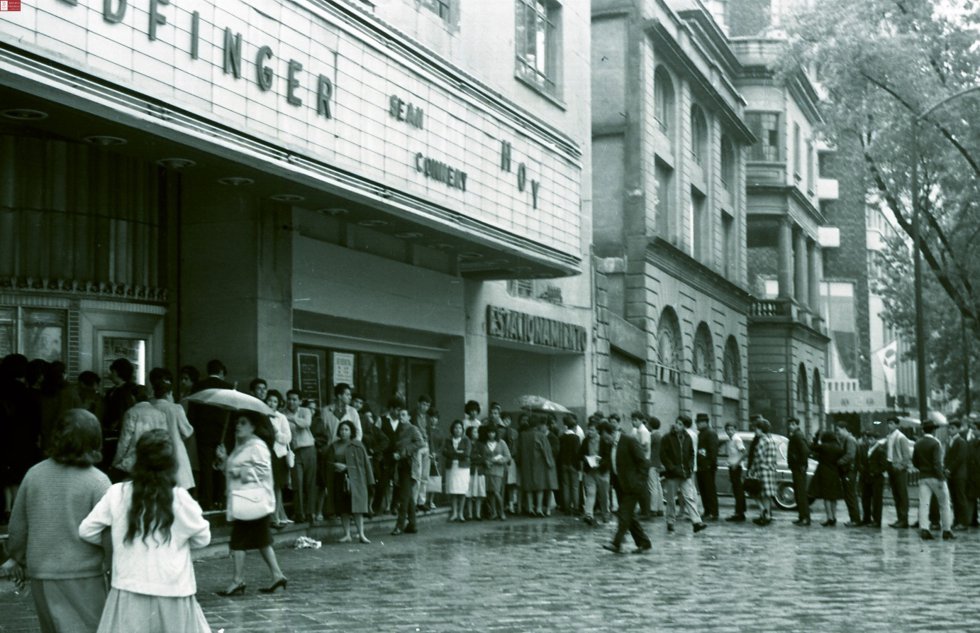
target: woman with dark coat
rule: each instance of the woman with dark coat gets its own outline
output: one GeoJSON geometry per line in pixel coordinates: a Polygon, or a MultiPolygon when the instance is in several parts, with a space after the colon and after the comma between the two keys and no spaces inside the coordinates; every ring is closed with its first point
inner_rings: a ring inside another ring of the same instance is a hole
{"type": "Polygon", "coordinates": [[[344,544],[352,541],[350,526],[351,514],[356,522],[358,540],[363,543],[370,543],[364,532],[363,515],[370,511],[369,487],[374,485],[374,475],[366,449],[356,436],[356,430],[352,422],[344,420],[338,424],[337,439],[327,449],[325,459],[326,468],[324,474],[327,493],[327,514],[335,514],[341,516],[346,535],[339,540],[344,544]]]}
{"type": "Polygon", "coordinates": [[[551,513],[545,501],[547,493],[557,488],[557,472],[554,456],[548,436],[547,420],[543,418],[532,419],[531,427],[521,435],[519,447],[519,457],[520,477],[525,494],[528,511],[533,516],[543,517],[551,513]]]}
{"type": "Polygon", "coordinates": [[[818,464],[809,487],[809,497],[823,499],[827,518],[821,525],[828,527],[836,526],[836,503],[843,495],[838,468],[838,461],[845,451],[844,447],[839,443],[835,434],[829,431],[824,431],[819,437],[812,449],[818,464]]]}

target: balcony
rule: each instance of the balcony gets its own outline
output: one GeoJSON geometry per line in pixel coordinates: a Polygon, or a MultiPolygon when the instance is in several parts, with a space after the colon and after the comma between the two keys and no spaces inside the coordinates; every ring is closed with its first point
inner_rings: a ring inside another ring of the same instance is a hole
{"type": "Polygon", "coordinates": [[[758,323],[762,322],[781,323],[796,323],[812,329],[822,334],[826,334],[823,319],[818,315],[801,308],[795,301],[784,299],[757,299],[751,304],[749,313],[751,321],[758,323]]]}
{"type": "Polygon", "coordinates": [[[837,179],[823,178],[818,178],[817,185],[817,196],[819,200],[833,201],[839,199],[839,184],[837,179]]]}

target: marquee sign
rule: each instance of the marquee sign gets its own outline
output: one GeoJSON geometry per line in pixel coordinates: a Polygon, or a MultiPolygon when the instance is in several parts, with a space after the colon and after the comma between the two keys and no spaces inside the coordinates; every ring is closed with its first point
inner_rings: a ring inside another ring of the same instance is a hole
{"type": "Polygon", "coordinates": [[[371,28],[372,17],[316,0],[288,0],[272,3],[228,0],[41,0],[1,17],[0,42],[45,57],[284,148],[288,152],[345,170],[369,181],[416,196],[509,233],[578,257],[581,249],[580,162],[572,142],[538,127],[522,125],[512,115],[516,108],[485,90],[469,89],[453,71],[407,56],[371,28]]]}

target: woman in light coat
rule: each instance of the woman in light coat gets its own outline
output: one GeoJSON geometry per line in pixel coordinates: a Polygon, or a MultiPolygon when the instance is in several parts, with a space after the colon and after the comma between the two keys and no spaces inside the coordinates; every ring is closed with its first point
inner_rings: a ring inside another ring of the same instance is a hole
{"type": "Polygon", "coordinates": [[[154,395],[151,404],[166,416],[168,430],[173,444],[176,463],[176,485],[189,491],[195,487],[195,482],[188,453],[186,449],[185,440],[193,434],[193,429],[188,420],[183,407],[173,402],[173,383],[172,376],[168,370],[161,368],[154,368],[149,375],[149,379],[154,395]]]}
{"type": "Polygon", "coordinates": [[[289,445],[292,438],[289,422],[280,409],[286,403],[280,391],[272,389],[267,394],[266,403],[274,412],[271,418],[274,434],[274,442],[272,448],[272,459],[273,481],[276,504],[272,526],[278,530],[292,522],[286,515],[283,500],[283,490],[287,485],[289,477],[289,458],[290,450],[289,445]]]}
{"type": "Polygon", "coordinates": [[[244,576],[245,555],[247,550],[258,549],[272,576],[272,584],[260,589],[262,593],[273,593],[279,588],[286,589],[287,579],[280,569],[272,544],[270,522],[275,506],[270,446],[274,441],[274,433],[268,417],[251,411],[237,411],[230,416],[235,422],[236,444],[232,454],[226,455],[222,444],[217,449],[219,460],[223,460],[226,479],[227,505],[227,519],[233,524],[229,547],[233,554],[234,568],[233,582],[218,595],[228,596],[244,594],[246,587],[244,576]],[[243,510],[267,510],[266,514],[257,518],[241,518],[243,510]]]}

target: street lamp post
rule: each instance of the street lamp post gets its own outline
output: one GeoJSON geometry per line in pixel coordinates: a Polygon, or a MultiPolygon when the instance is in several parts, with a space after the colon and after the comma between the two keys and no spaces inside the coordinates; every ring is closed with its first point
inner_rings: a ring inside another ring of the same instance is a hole
{"type": "MultiPolygon", "coordinates": [[[[919,161],[918,126],[920,121],[937,109],[955,99],[980,90],[980,84],[957,92],[935,103],[912,118],[912,156],[911,177],[912,237],[914,244],[914,278],[915,332],[917,387],[917,396],[920,421],[924,423],[928,415],[926,361],[925,346],[926,342],[923,303],[923,289],[920,232],[920,210],[918,165],[919,161]]],[[[969,358],[964,366],[967,395],[969,393],[969,358]]],[[[970,395],[965,398],[970,402],[970,395]]]]}

